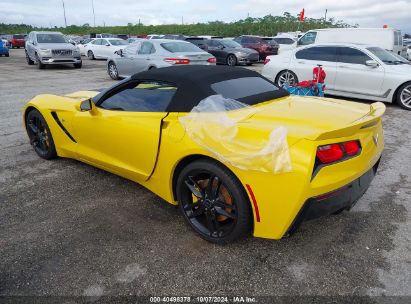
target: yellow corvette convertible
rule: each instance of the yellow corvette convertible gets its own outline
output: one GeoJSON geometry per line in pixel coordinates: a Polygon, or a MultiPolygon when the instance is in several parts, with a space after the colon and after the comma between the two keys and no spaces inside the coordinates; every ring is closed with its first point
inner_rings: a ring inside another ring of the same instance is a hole
{"type": "Polygon", "coordinates": [[[155,69],[137,74],[101,91],[81,91],[63,96],[40,95],[28,102],[23,111],[24,124],[35,152],[44,159],[59,157],[73,158],[137,182],[172,204],[178,205],[185,220],[202,238],[215,243],[227,243],[252,233],[256,237],[279,239],[293,233],[303,221],[349,210],[365,192],[376,173],[384,144],[381,118],[386,108],[380,103],[366,104],[323,98],[290,96],[256,72],[241,68],[217,66],[196,66],[192,65],[155,69]]]}

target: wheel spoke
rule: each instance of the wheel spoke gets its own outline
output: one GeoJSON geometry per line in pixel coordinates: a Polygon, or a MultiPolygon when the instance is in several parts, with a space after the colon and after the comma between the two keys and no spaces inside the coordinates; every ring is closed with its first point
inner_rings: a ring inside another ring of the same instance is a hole
{"type": "Polygon", "coordinates": [[[33,133],[33,134],[37,134],[38,132],[38,128],[34,125],[32,121],[31,120],[28,124],[28,126],[33,133]]]}
{"type": "Polygon", "coordinates": [[[215,179],[217,182],[217,184],[213,192],[212,197],[213,199],[217,199],[218,197],[221,185],[222,184],[221,181],[218,177],[215,177],[215,179]]]}
{"type": "Polygon", "coordinates": [[[38,146],[41,150],[46,151],[47,151],[47,147],[45,143],[45,139],[44,138],[40,138],[42,139],[39,139],[38,144],[38,146]]]}
{"type": "Polygon", "coordinates": [[[209,179],[208,182],[205,192],[207,196],[211,198],[213,194],[212,192],[213,182],[216,177],[212,175],[209,179]]]}
{"type": "Polygon", "coordinates": [[[216,206],[222,208],[228,209],[235,210],[235,209],[234,205],[227,204],[219,200],[218,200],[213,204],[216,206]]]}
{"type": "Polygon", "coordinates": [[[194,210],[191,210],[191,214],[188,215],[188,217],[189,219],[200,216],[200,215],[204,214],[205,208],[204,206],[200,205],[198,208],[193,211],[194,210]]]}
{"type": "Polygon", "coordinates": [[[216,232],[218,237],[218,232],[220,228],[216,220],[211,213],[206,213],[206,224],[209,231],[210,236],[213,236],[216,232]]]}
{"type": "Polygon", "coordinates": [[[186,179],[184,182],[189,189],[192,193],[192,194],[198,198],[202,199],[203,197],[203,195],[200,189],[201,189],[198,185],[197,183],[192,176],[189,176],[187,181],[186,179]]]}
{"type": "Polygon", "coordinates": [[[234,214],[231,213],[226,211],[226,210],[220,207],[215,207],[215,210],[217,214],[225,216],[231,219],[235,219],[235,218],[234,214]]]}
{"type": "Polygon", "coordinates": [[[30,144],[33,146],[37,146],[38,142],[38,138],[36,135],[34,136],[30,139],[30,144]]]}

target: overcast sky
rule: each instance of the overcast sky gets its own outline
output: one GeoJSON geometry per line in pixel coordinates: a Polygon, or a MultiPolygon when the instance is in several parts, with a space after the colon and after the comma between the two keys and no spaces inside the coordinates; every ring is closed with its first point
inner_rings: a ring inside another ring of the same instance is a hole
{"type": "MultiPolygon", "coordinates": [[[[304,6],[307,17],[319,18],[324,16],[324,10],[328,9],[328,17],[334,17],[351,24],[357,23],[363,27],[381,27],[385,24],[402,30],[411,33],[411,0],[341,0],[337,1],[315,0],[208,0],[204,1],[198,0],[94,0],[96,19],[96,25],[125,25],[130,22],[137,24],[140,18],[143,24],[156,24],[181,23],[182,15],[185,23],[190,23],[219,20],[230,21],[246,18],[248,13],[252,17],[260,17],[268,14],[281,15],[286,11],[296,16],[304,6]]],[[[7,23],[24,23],[39,26],[59,26],[64,25],[64,20],[61,0],[0,0],[0,22],[7,23]]],[[[67,23],[79,25],[86,23],[93,25],[93,20],[91,0],[64,0],[66,8],[67,23]]]]}

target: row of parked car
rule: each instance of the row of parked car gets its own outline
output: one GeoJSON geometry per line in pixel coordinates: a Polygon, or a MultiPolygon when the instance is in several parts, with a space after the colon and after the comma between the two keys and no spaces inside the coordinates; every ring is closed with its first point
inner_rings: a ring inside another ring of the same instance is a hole
{"type": "MultiPolygon", "coordinates": [[[[312,68],[320,64],[327,73],[326,93],[341,96],[397,103],[404,108],[411,110],[411,67],[409,62],[395,52],[387,50],[374,44],[336,43],[321,43],[316,41],[302,46],[300,41],[305,35],[296,43],[298,47],[278,52],[278,41],[254,36],[242,36],[230,39],[218,37],[173,37],[169,39],[158,37],[149,39],[133,38],[126,40],[119,38],[90,38],[75,45],[69,43],[63,34],[55,32],[33,32],[28,35],[25,48],[27,61],[30,65],[37,63],[39,68],[44,68],[48,64],[73,64],[77,69],[82,67],[81,55],[86,55],[91,59],[102,58],[107,59],[107,71],[111,78],[116,79],[127,77],[142,71],[176,65],[208,65],[223,64],[232,65],[243,64],[248,65],[264,58],[263,75],[281,87],[297,85],[301,80],[312,79],[312,68]]],[[[398,44],[396,39],[392,45],[398,44]]]]}

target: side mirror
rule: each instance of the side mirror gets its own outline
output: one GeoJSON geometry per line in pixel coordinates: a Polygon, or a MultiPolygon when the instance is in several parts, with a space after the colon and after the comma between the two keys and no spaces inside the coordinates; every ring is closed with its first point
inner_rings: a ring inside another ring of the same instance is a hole
{"type": "Polygon", "coordinates": [[[111,45],[108,43],[104,45],[107,46],[107,47],[111,45]]]}
{"type": "Polygon", "coordinates": [[[379,65],[376,61],[372,60],[367,60],[365,63],[365,65],[373,68],[377,68],[379,65]]]}
{"type": "Polygon", "coordinates": [[[121,49],[114,52],[114,53],[122,57],[123,57],[123,50],[121,49]]]}
{"type": "Polygon", "coordinates": [[[87,100],[82,101],[80,105],[80,109],[82,112],[91,111],[93,107],[93,103],[91,99],[87,99],[87,100]]]}

